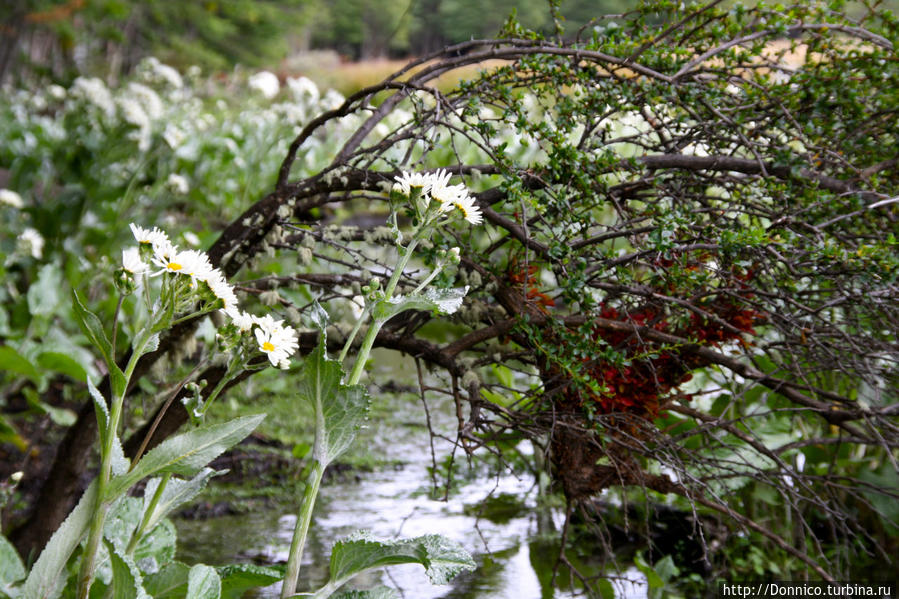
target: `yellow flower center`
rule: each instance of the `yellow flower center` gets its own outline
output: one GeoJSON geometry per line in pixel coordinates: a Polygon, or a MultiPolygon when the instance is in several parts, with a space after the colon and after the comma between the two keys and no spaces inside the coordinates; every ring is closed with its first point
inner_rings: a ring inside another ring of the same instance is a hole
{"type": "Polygon", "coordinates": [[[262,345],[262,350],[266,352],[270,352],[274,350],[276,348],[275,347],[272,343],[268,342],[264,342],[262,345]]]}
{"type": "Polygon", "coordinates": [[[463,205],[459,203],[454,203],[454,206],[462,212],[463,216],[463,217],[467,218],[468,214],[468,213],[463,205]]]}
{"type": "Polygon", "coordinates": [[[182,265],[174,262],[170,262],[167,264],[167,268],[172,271],[178,271],[182,269],[182,265]]]}

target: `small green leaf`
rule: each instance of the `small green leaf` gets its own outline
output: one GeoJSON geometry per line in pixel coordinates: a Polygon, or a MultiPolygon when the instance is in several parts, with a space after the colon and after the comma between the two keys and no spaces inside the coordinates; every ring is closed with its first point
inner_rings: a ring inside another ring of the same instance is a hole
{"type": "Polygon", "coordinates": [[[240,599],[248,590],[273,584],[284,578],[284,567],[266,567],[249,564],[235,564],[222,567],[217,569],[221,579],[221,599],[240,599]]]}
{"type": "Polygon", "coordinates": [[[609,579],[603,578],[598,581],[597,585],[600,595],[601,599],[616,599],[616,595],[614,587],[609,579]]]}
{"type": "Polygon", "coordinates": [[[21,355],[9,345],[0,346],[0,371],[4,371],[25,376],[36,384],[39,384],[41,377],[40,373],[30,361],[21,355]]]}
{"type": "Polygon", "coordinates": [[[23,452],[27,450],[28,446],[27,442],[17,431],[12,424],[8,421],[4,415],[0,414],[0,443],[9,443],[13,445],[23,452]]]}
{"type": "Polygon", "coordinates": [[[114,396],[119,397],[124,393],[127,382],[121,370],[115,362],[115,354],[110,342],[107,338],[101,322],[97,316],[84,307],[79,298],[77,292],[73,290],[73,309],[78,319],[79,326],[91,342],[100,352],[107,366],[109,372],[111,387],[114,396]]]}
{"type": "Polygon", "coordinates": [[[221,595],[222,585],[219,575],[213,567],[202,564],[197,564],[190,569],[188,576],[188,585],[186,599],[220,599],[221,595]]]}
{"type": "Polygon", "coordinates": [[[157,572],[146,576],[144,580],[144,589],[155,599],[179,599],[186,596],[190,567],[181,562],[172,562],[165,565],[157,572]]]}
{"type": "Polygon", "coordinates": [[[373,539],[365,533],[358,533],[349,538],[338,542],[333,549],[330,561],[330,580],[327,586],[332,590],[338,588],[348,580],[363,571],[390,565],[417,563],[423,565],[432,584],[446,584],[459,573],[464,570],[473,570],[476,566],[469,553],[459,544],[440,535],[426,535],[412,539],[382,542],[373,539]]]}
{"type": "Polygon", "coordinates": [[[197,474],[211,461],[251,433],[266,416],[263,414],[238,418],[224,423],[204,426],[170,438],[146,454],[129,473],[114,478],[111,482],[107,498],[110,499],[124,493],[140,480],[147,477],[168,472],[179,475],[191,477],[197,474]]]}
{"type": "Polygon", "coordinates": [[[324,309],[317,301],[313,301],[313,302],[309,316],[316,328],[323,332],[327,328],[330,318],[328,314],[324,309]]]}

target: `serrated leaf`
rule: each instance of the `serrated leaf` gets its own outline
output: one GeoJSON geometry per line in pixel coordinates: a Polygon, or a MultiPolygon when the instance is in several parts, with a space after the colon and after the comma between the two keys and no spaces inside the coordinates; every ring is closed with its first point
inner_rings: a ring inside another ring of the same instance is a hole
{"type": "MultiPolygon", "coordinates": [[[[167,483],[148,521],[147,528],[151,529],[171,512],[180,506],[192,500],[204,490],[208,482],[213,477],[222,474],[226,471],[219,471],[209,468],[205,468],[196,476],[189,480],[170,478],[167,483]]],[[[148,509],[154,495],[160,483],[161,478],[155,478],[148,481],[144,493],[144,510],[148,509]]]]}
{"type": "Polygon", "coordinates": [[[467,286],[463,288],[440,289],[428,288],[421,294],[395,296],[386,301],[378,303],[373,310],[374,319],[385,322],[396,315],[407,310],[424,310],[433,311],[443,314],[452,314],[459,309],[468,290],[467,286]]]}
{"type": "Polygon", "coordinates": [[[203,426],[175,436],[168,439],[147,453],[130,472],[112,479],[110,485],[108,499],[124,493],[140,480],[147,477],[168,472],[182,476],[192,477],[201,471],[206,465],[225,451],[242,440],[252,432],[266,416],[263,414],[238,418],[224,423],[203,426]]]}
{"type": "Polygon", "coordinates": [[[349,538],[338,542],[333,549],[330,561],[330,579],[326,588],[333,590],[339,587],[352,577],[366,570],[392,565],[414,563],[422,564],[432,584],[446,584],[459,573],[464,570],[473,570],[476,566],[469,553],[458,543],[440,535],[426,535],[412,539],[393,541],[378,541],[363,533],[358,533],[349,538]]]}
{"type": "Polygon", "coordinates": [[[268,586],[284,578],[284,568],[259,566],[250,564],[235,564],[221,567],[217,569],[221,579],[221,599],[240,599],[246,591],[255,588],[268,586]]]}
{"type": "Polygon", "coordinates": [[[144,589],[155,599],[180,599],[186,595],[188,582],[188,578],[190,567],[181,562],[172,562],[165,565],[157,572],[146,576],[144,580],[144,589]]]}
{"type": "Polygon", "coordinates": [[[148,340],[143,349],[142,354],[143,355],[156,351],[159,347],[160,337],[159,333],[154,333],[148,340]]]}
{"type": "MultiPolygon", "coordinates": [[[[113,590],[112,599],[151,599],[143,587],[141,575],[133,560],[118,549],[114,544],[107,541],[106,546],[109,552],[112,571],[112,579],[111,583],[113,590]]],[[[107,593],[107,597],[111,596],[107,593]]]]}
{"type": "Polygon", "coordinates": [[[202,564],[197,564],[190,569],[188,576],[188,585],[186,599],[219,599],[221,596],[221,580],[215,568],[202,564]]]}
{"type": "Polygon", "coordinates": [[[326,355],[324,335],[320,335],[318,346],[306,357],[299,389],[299,396],[313,405],[315,416],[315,438],[312,456],[324,467],[338,457],[352,444],[357,432],[368,412],[369,402],[365,389],[360,385],[346,386],[341,381],[343,371],[339,362],[328,359],[326,355]]]}
{"type": "Polygon", "coordinates": [[[105,399],[89,378],[87,380],[87,387],[94,404],[94,410],[98,425],[98,429],[101,446],[106,446],[106,442],[110,416],[108,406],[105,399]]]}
{"type": "Polygon", "coordinates": [[[330,318],[328,314],[320,304],[316,301],[313,302],[309,316],[316,328],[323,332],[327,328],[330,318]]]}
{"type": "Polygon", "coordinates": [[[336,595],[332,595],[330,599],[399,599],[400,595],[392,588],[382,586],[367,590],[353,590],[342,592],[336,595]]]}
{"type": "Polygon", "coordinates": [[[9,585],[25,578],[27,573],[23,564],[15,548],[4,536],[0,535],[0,590],[4,590],[9,585]]]}
{"type": "Polygon", "coordinates": [[[76,291],[73,290],[73,309],[76,315],[80,327],[91,342],[100,352],[107,366],[113,395],[120,396],[125,391],[126,381],[123,373],[116,363],[113,349],[109,340],[98,317],[87,309],[81,302],[76,291]]]}
{"type": "Polygon", "coordinates": [[[36,384],[39,384],[41,377],[40,373],[30,361],[24,357],[11,347],[6,344],[0,347],[0,371],[4,371],[25,376],[36,384]]]}
{"type": "Polygon", "coordinates": [[[80,543],[92,518],[97,494],[97,484],[93,481],[70,514],[53,535],[38,558],[26,580],[20,596],[23,599],[43,599],[56,596],[59,590],[61,575],[71,554],[80,543]]]}

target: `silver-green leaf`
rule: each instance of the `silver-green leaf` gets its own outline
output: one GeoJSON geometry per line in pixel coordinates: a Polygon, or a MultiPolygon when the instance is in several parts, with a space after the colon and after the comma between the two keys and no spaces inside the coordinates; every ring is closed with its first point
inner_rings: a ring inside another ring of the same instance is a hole
{"type": "Polygon", "coordinates": [[[186,599],[220,599],[221,595],[221,580],[219,575],[215,568],[202,564],[197,564],[190,569],[188,576],[188,585],[186,599]]]}
{"type": "Polygon", "coordinates": [[[318,347],[306,357],[299,389],[299,396],[313,405],[315,416],[315,443],[313,449],[313,456],[324,468],[349,448],[368,413],[369,401],[366,391],[361,385],[348,386],[341,382],[343,373],[340,363],[327,357],[325,346],[324,335],[320,335],[318,347]]]}
{"type": "Polygon", "coordinates": [[[131,471],[112,480],[108,491],[107,500],[124,493],[140,480],[147,477],[168,472],[190,478],[200,472],[206,465],[225,451],[245,438],[262,422],[265,414],[237,418],[224,423],[203,426],[175,436],[168,439],[146,454],[131,471]]]}

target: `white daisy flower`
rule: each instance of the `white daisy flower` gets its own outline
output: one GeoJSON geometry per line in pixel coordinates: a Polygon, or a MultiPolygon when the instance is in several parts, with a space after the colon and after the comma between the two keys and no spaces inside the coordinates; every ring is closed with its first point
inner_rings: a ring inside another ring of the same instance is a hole
{"type": "Polygon", "coordinates": [[[151,230],[145,229],[131,222],[130,227],[136,241],[140,244],[150,244],[154,249],[157,247],[166,247],[171,246],[168,236],[162,231],[155,227],[151,230]]]}
{"type": "Polygon", "coordinates": [[[440,204],[439,213],[446,213],[450,212],[460,204],[469,201],[467,188],[461,183],[456,185],[438,185],[433,187],[431,191],[431,197],[440,204]]]}
{"type": "Polygon", "coordinates": [[[231,320],[234,325],[242,332],[248,332],[251,330],[254,323],[254,317],[250,314],[236,308],[236,306],[230,306],[232,307],[227,307],[222,310],[231,320]]]}
{"type": "Polygon", "coordinates": [[[29,254],[35,259],[41,259],[45,240],[37,230],[29,227],[24,230],[18,237],[17,242],[17,250],[23,254],[29,254]]]}
{"type": "Polygon", "coordinates": [[[483,222],[483,217],[479,207],[475,204],[475,200],[466,194],[460,194],[457,198],[452,201],[452,207],[458,209],[462,214],[464,219],[471,224],[476,225],[483,222]]]}
{"type": "Polygon", "coordinates": [[[269,314],[264,317],[254,319],[257,327],[254,331],[260,350],[267,355],[272,365],[283,369],[289,366],[289,357],[296,351],[298,344],[296,333],[291,326],[282,326],[282,321],[275,321],[269,314]]]}
{"type": "Polygon", "coordinates": [[[141,258],[139,248],[135,247],[131,247],[122,251],[122,261],[123,269],[135,276],[136,275],[141,274],[147,271],[149,267],[141,258]]]}
{"type": "Polygon", "coordinates": [[[177,195],[186,195],[189,191],[190,187],[187,179],[183,176],[175,173],[170,173],[166,181],[166,187],[173,193],[177,195]]]}
{"type": "Polygon", "coordinates": [[[395,177],[396,183],[394,187],[395,190],[402,193],[407,196],[411,195],[412,188],[421,188],[421,195],[427,194],[435,183],[441,181],[445,175],[445,181],[449,181],[450,175],[441,170],[434,174],[430,174],[414,172],[405,172],[400,176],[395,177]]]}
{"type": "Polygon", "coordinates": [[[169,263],[169,266],[181,266],[173,271],[190,276],[192,280],[192,286],[196,286],[196,281],[206,281],[214,270],[205,253],[195,250],[185,250],[179,251],[169,263]]]}
{"type": "MultiPolygon", "coordinates": [[[[209,287],[212,292],[217,298],[221,299],[225,310],[230,311],[236,311],[238,302],[232,286],[228,283],[221,271],[217,269],[211,269],[205,278],[202,279],[209,287]]],[[[228,313],[234,320],[234,316],[229,312],[228,313]]],[[[243,327],[239,327],[243,331],[243,327]]]]}
{"type": "Polygon", "coordinates": [[[24,203],[20,195],[15,191],[7,189],[0,189],[0,204],[4,204],[15,208],[20,209],[24,207],[24,203]]]}

